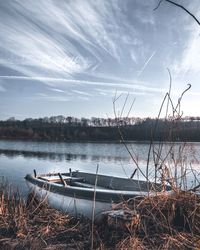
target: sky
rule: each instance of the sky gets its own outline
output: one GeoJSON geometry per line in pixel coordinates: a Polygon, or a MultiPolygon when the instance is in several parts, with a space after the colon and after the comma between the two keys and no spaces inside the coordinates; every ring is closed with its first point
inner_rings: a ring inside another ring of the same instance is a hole
{"type": "MultiPolygon", "coordinates": [[[[152,10],[158,5],[158,0],[36,0],[0,0],[0,119],[4,120],[13,117],[17,119],[34,118],[59,115],[79,117],[114,117],[113,98],[120,96],[114,103],[117,114],[128,115],[132,101],[134,104],[128,116],[143,117],[156,117],[163,99],[169,88],[169,68],[172,78],[172,99],[175,104],[182,92],[191,84],[191,88],[184,96],[180,107],[184,116],[200,116],[200,26],[183,10],[165,1],[162,2],[157,10],[152,10]],[[126,106],[123,108],[127,96],[126,106]]],[[[173,0],[185,6],[200,20],[200,7],[199,0],[173,0]]]]}

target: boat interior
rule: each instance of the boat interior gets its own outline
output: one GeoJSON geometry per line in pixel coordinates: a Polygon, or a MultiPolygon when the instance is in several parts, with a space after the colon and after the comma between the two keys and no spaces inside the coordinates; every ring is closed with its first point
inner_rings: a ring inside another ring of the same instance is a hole
{"type": "Polygon", "coordinates": [[[149,191],[147,190],[161,191],[162,188],[160,184],[157,184],[144,181],[130,178],[124,178],[102,175],[97,175],[95,174],[76,171],[72,171],[71,170],[67,173],[61,173],[41,174],[37,175],[36,171],[34,169],[34,177],[41,180],[46,182],[55,183],[66,187],[69,186],[73,186],[82,188],[101,189],[119,190],[130,191],[149,191]]]}

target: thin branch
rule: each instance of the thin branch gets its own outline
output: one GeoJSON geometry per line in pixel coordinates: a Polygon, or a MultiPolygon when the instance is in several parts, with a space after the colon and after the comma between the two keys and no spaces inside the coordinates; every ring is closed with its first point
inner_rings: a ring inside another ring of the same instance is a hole
{"type": "Polygon", "coordinates": [[[167,92],[164,97],[160,107],[159,112],[157,117],[156,122],[153,129],[152,136],[149,147],[147,160],[146,171],[146,175],[148,175],[149,167],[150,159],[150,155],[153,145],[155,134],[157,129],[158,123],[163,107],[167,97],[168,97],[168,99],[171,103],[172,105],[172,102],[168,92],[167,92]]]}
{"type": "Polygon", "coordinates": [[[131,105],[126,117],[129,117],[129,115],[135,102],[135,97],[131,105]]]}
{"type": "Polygon", "coordinates": [[[129,95],[129,93],[128,93],[124,102],[124,103],[123,107],[121,111],[120,118],[121,120],[124,110],[124,109],[126,105],[129,95]]]}
{"type": "MultiPolygon", "coordinates": [[[[194,16],[196,15],[194,15],[188,10],[183,6],[173,1],[169,0],[165,0],[165,1],[174,5],[182,9],[187,13],[196,21],[198,25],[200,25],[200,21],[194,16]]],[[[153,9],[154,11],[158,9],[160,5],[163,1],[164,0],[160,0],[158,3],[158,5],[153,9]]]]}
{"type": "MultiPolygon", "coordinates": [[[[139,166],[138,162],[137,161],[134,157],[132,153],[126,143],[123,136],[122,132],[118,123],[117,122],[118,131],[122,142],[131,158],[139,171],[144,178],[149,182],[149,180],[147,176],[146,177],[142,170],[139,166]]],[[[116,107],[116,102],[119,98],[119,97],[117,98],[115,94],[115,97],[113,99],[113,109],[115,117],[116,118],[117,118],[116,107]]]]}
{"type": "Polygon", "coordinates": [[[183,95],[191,88],[191,84],[187,84],[188,86],[188,88],[183,91],[179,99],[178,98],[178,102],[173,112],[174,112],[175,115],[175,111],[177,114],[180,114],[180,106],[183,95]],[[178,107],[179,109],[177,112],[178,107]]]}
{"type": "Polygon", "coordinates": [[[167,102],[166,114],[166,118],[167,118],[169,106],[170,99],[169,101],[171,95],[171,91],[172,81],[171,73],[168,67],[167,69],[169,76],[170,80],[169,89],[169,93],[168,91],[169,95],[167,102]]]}
{"type": "Polygon", "coordinates": [[[95,205],[96,199],[96,189],[98,178],[99,163],[98,165],[97,163],[96,172],[95,182],[94,191],[93,203],[92,216],[92,222],[91,237],[91,250],[95,249],[93,248],[94,242],[94,225],[95,215],[95,211],[96,203],[95,205]]]}
{"type": "Polygon", "coordinates": [[[122,95],[122,93],[117,96],[117,91],[116,89],[114,99],[112,99],[116,102],[122,95]]]}
{"type": "Polygon", "coordinates": [[[200,184],[199,184],[193,188],[188,190],[189,191],[195,192],[200,188],[200,184]]]}
{"type": "Polygon", "coordinates": [[[189,11],[183,6],[177,3],[170,0],[165,0],[165,1],[170,3],[182,9],[190,15],[198,24],[199,25],[200,25],[200,21],[189,11]]]}
{"type": "Polygon", "coordinates": [[[154,11],[158,9],[160,5],[163,1],[164,0],[160,0],[158,4],[153,10],[154,11]]]}

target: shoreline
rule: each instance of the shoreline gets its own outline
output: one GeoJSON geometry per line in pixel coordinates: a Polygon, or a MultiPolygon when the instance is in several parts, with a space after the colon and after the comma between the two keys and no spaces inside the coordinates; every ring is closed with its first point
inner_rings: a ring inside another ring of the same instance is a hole
{"type": "MultiPolygon", "coordinates": [[[[34,142],[57,143],[76,143],[85,144],[89,143],[108,144],[121,144],[125,143],[129,144],[133,143],[138,144],[149,144],[152,142],[149,140],[123,140],[123,141],[118,139],[114,140],[42,140],[27,138],[0,138],[0,141],[7,141],[30,142],[34,142]]],[[[172,144],[173,143],[179,144],[184,143],[200,143],[200,139],[199,141],[194,141],[190,140],[184,141],[177,140],[173,141],[167,140],[164,141],[154,140],[154,143],[172,144]]]]}
{"type": "Polygon", "coordinates": [[[200,249],[200,222],[198,219],[200,215],[200,197],[192,192],[175,192],[173,196],[160,195],[153,197],[149,196],[135,201],[131,200],[125,203],[120,203],[115,209],[127,211],[137,215],[137,217],[129,217],[129,220],[121,221],[121,219],[115,220],[111,220],[106,217],[101,223],[95,224],[85,218],[75,218],[49,207],[45,200],[39,201],[33,194],[29,195],[27,201],[21,198],[20,194],[13,191],[10,197],[10,189],[3,183],[1,183],[0,194],[0,245],[1,249],[29,249],[38,250],[42,249],[51,250],[78,249],[89,250],[93,244],[93,249],[100,249],[104,250],[109,249],[186,249],[200,249]]]}

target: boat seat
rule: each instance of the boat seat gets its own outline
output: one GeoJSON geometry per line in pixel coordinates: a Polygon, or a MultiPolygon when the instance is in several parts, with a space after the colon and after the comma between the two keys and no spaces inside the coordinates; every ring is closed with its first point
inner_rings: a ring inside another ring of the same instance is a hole
{"type": "MultiPolygon", "coordinates": [[[[95,185],[90,184],[82,182],[80,182],[76,181],[71,184],[74,186],[86,188],[89,188],[94,189],[95,187],[95,185]]],[[[101,186],[96,186],[96,189],[109,189],[101,186]]]]}
{"type": "Polygon", "coordinates": [[[76,181],[71,184],[74,186],[88,188],[94,188],[94,185],[93,185],[86,183],[76,181]]]}
{"type": "MultiPolygon", "coordinates": [[[[59,176],[42,176],[44,177],[39,177],[37,178],[48,182],[59,183],[61,182],[61,180],[59,176]]],[[[74,182],[78,181],[79,182],[83,182],[84,180],[84,178],[72,177],[65,177],[63,178],[67,185],[68,183],[69,185],[74,182]]]]}

